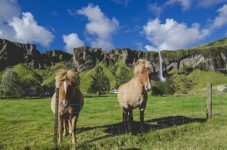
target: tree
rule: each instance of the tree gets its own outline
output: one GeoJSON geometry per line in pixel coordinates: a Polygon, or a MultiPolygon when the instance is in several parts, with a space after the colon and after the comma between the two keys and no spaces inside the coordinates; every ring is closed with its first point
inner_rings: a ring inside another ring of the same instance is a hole
{"type": "Polygon", "coordinates": [[[3,75],[2,78],[2,91],[5,96],[20,97],[24,95],[25,95],[26,91],[23,88],[23,84],[22,86],[21,80],[18,75],[17,73],[10,69],[7,69],[3,75]]]}
{"type": "Polygon", "coordinates": [[[127,82],[131,79],[132,75],[132,71],[131,73],[130,71],[126,66],[122,66],[121,68],[120,66],[120,70],[116,77],[116,82],[115,87],[117,88],[122,84],[126,83],[127,82]]]}
{"type": "Polygon", "coordinates": [[[91,76],[92,78],[92,80],[90,86],[91,92],[97,92],[99,93],[99,97],[101,96],[101,92],[105,92],[110,90],[110,82],[107,76],[104,74],[103,69],[101,66],[98,66],[95,70],[95,74],[91,76]]]}

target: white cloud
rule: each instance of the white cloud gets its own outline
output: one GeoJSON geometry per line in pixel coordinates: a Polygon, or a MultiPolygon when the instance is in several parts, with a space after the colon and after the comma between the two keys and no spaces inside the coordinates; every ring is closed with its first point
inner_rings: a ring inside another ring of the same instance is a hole
{"type": "Polygon", "coordinates": [[[200,0],[196,2],[198,2],[198,4],[196,4],[200,7],[207,8],[211,6],[216,5],[218,4],[227,2],[227,0],[200,0]]]}
{"type": "Polygon", "coordinates": [[[220,9],[219,8],[217,12],[220,14],[214,19],[213,25],[212,23],[212,28],[217,28],[221,27],[225,25],[227,25],[227,4],[223,5],[220,9]]]}
{"type": "Polygon", "coordinates": [[[54,35],[43,27],[37,24],[37,23],[33,16],[30,12],[22,13],[16,0],[0,0],[0,38],[4,38],[13,41],[19,42],[34,43],[38,43],[45,47],[47,47],[53,40],[54,39],[54,35]]]}
{"type": "Polygon", "coordinates": [[[173,19],[166,19],[166,22],[162,25],[159,19],[154,19],[156,20],[151,20],[147,22],[147,23],[143,28],[143,32],[145,33],[147,40],[154,46],[150,46],[148,45],[144,48],[148,49],[161,50],[174,50],[178,49],[185,48],[196,42],[197,42],[205,37],[209,34],[209,31],[205,29],[201,30],[199,27],[199,24],[194,23],[191,27],[187,27],[187,25],[183,23],[179,23],[177,22],[173,19]]]}
{"type": "Polygon", "coordinates": [[[153,13],[157,16],[161,16],[160,15],[162,11],[162,7],[157,5],[158,4],[148,4],[148,10],[153,13]]]}
{"type": "Polygon", "coordinates": [[[181,5],[183,10],[185,10],[190,9],[191,5],[192,2],[189,0],[170,0],[165,4],[168,5],[173,5],[179,3],[181,5]]]}
{"type": "Polygon", "coordinates": [[[73,9],[67,9],[68,14],[71,16],[76,16],[77,14],[77,10],[73,9]]]}
{"type": "Polygon", "coordinates": [[[67,52],[72,53],[73,53],[73,50],[74,48],[84,46],[84,42],[80,40],[77,34],[75,33],[70,33],[72,34],[64,35],[63,34],[63,39],[66,45],[64,46],[66,47],[64,47],[67,52]]]}
{"type": "Polygon", "coordinates": [[[10,23],[9,21],[9,25],[15,32],[15,39],[21,42],[32,42],[38,43],[45,47],[46,47],[53,41],[54,37],[54,35],[43,27],[38,25],[33,16],[30,12],[25,12],[27,13],[22,13],[23,17],[22,18],[14,17],[12,21],[10,23]]]}
{"type": "Polygon", "coordinates": [[[145,45],[145,49],[148,51],[159,51],[157,47],[154,47],[150,45],[145,45]]]}
{"type": "Polygon", "coordinates": [[[20,9],[19,5],[18,5],[16,0],[0,0],[0,22],[1,20],[3,21],[7,21],[12,19],[13,17],[18,16],[19,16],[21,12],[20,9]]]}
{"type": "Polygon", "coordinates": [[[91,45],[94,47],[100,47],[105,50],[108,50],[114,48],[114,46],[112,42],[112,34],[116,32],[119,27],[119,23],[117,19],[113,18],[111,20],[105,16],[100,9],[99,6],[94,6],[91,4],[88,5],[88,6],[78,11],[78,14],[83,15],[87,17],[89,21],[90,22],[86,24],[86,31],[88,34],[88,38],[90,38],[91,45]]]}

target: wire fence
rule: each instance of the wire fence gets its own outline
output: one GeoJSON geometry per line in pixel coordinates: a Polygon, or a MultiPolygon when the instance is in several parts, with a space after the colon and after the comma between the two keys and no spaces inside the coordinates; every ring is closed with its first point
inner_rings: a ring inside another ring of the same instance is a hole
{"type": "MultiPolygon", "coordinates": [[[[173,96],[159,97],[149,96],[149,97],[145,111],[145,132],[153,131],[169,127],[183,125],[196,122],[205,122],[207,118],[208,96],[212,99],[212,94],[206,92],[212,91],[210,84],[208,90],[203,90],[203,94],[200,90],[200,95],[179,95],[173,96]]],[[[86,99],[84,109],[81,111],[78,123],[78,132],[83,135],[83,132],[89,132],[91,136],[87,136],[88,138],[87,140],[94,141],[94,134],[105,134],[105,136],[111,136],[123,134],[127,133],[127,130],[125,126],[122,121],[122,111],[117,101],[117,97],[113,96],[114,97],[104,97],[99,101],[92,99],[86,99]]],[[[134,134],[140,133],[140,118],[139,109],[133,109],[133,118],[132,129],[134,134]]],[[[124,94],[129,94],[128,92],[124,94]]]]}

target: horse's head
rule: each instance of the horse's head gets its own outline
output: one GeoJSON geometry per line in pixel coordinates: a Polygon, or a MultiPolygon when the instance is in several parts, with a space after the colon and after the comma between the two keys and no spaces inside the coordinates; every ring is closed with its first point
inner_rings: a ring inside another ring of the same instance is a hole
{"type": "Polygon", "coordinates": [[[135,75],[139,76],[141,84],[142,84],[146,92],[147,91],[151,90],[150,76],[150,75],[152,68],[151,64],[147,60],[141,59],[139,59],[136,64],[135,68],[134,69],[134,75],[135,75]]]}
{"type": "Polygon", "coordinates": [[[71,103],[72,97],[73,99],[75,95],[76,81],[76,74],[71,70],[65,70],[61,69],[57,74],[56,79],[56,87],[59,88],[59,99],[60,105],[64,108],[69,107],[67,106],[71,103]]]}

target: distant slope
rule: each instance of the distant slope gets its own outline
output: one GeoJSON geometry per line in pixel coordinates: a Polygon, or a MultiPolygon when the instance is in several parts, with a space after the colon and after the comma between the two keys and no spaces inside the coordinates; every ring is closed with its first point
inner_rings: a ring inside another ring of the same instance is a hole
{"type": "Polygon", "coordinates": [[[213,87],[213,90],[216,91],[217,86],[220,85],[226,84],[227,86],[227,79],[226,75],[220,72],[210,71],[203,71],[198,69],[194,69],[189,75],[182,74],[178,74],[176,73],[171,75],[170,79],[174,85],[177,89],[177,91],[176,92],[180,94],[185,93],[190,94],[194,94],[198,93],[202,95],[206,95],[207,85],[208,83],[212,83],[213,87]]]}
{"type": "Polygon", "coordinates": [[[41,76],[35,72],[33,70],[22,64],[19,64],[14,66],[13,65],[12,70],[18,73],[19,77],[25,80],[28,79],[35,79],[41,83],[43,79],[42,76],[41,76]]]}
{"type": "Polygon", "coordinates": [[[100,66],[102,67],[105,74],[109,79],[110,81],[111,87],[114,87],[116,79],[116,77],[115,73],[111,71],[109,67],[102,63],[98,63],[95,67],[90,70],[87,70],[80,73],[80,79],[81,79],[80,83],[80,87],[82,91],[87,92],[88,89],[92,80],[91,76],[94,75],[95,71],[95,69],[98,67],[96,66],[100,66]]]}

